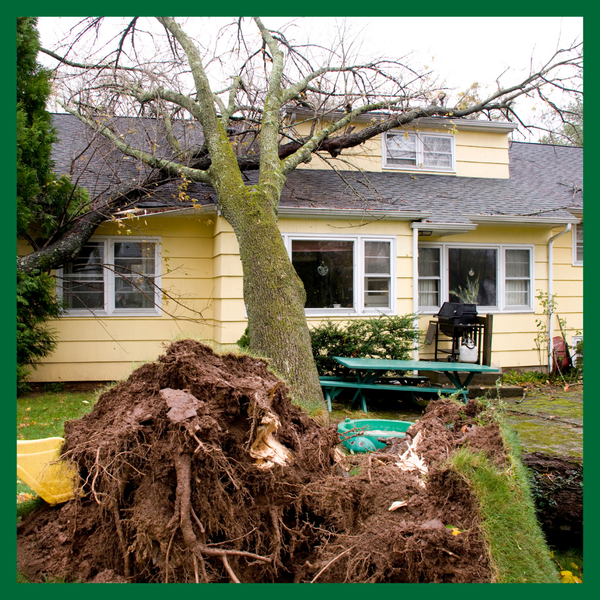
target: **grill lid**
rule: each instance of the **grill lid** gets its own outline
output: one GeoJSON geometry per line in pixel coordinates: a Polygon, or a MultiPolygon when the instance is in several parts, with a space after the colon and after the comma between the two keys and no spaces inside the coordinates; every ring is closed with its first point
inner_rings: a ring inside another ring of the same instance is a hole
{"type": "Polygon", "coordinates": [[[477,315],[476,305],[463,303],[445,302],[441,307],[436,316],[440,322],[451,322],[454,324],[470,324],[475,322],[475,318],[477,315]]]}

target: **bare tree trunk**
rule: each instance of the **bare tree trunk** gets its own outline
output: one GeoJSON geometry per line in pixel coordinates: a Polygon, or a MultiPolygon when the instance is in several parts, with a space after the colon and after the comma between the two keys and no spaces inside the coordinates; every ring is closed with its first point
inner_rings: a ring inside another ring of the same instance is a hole
{"type": "Polygon", "coordinates": [[[232,226],[238,239],[244,278],[244,298],[248,316],[251,352],[268,357],[272,368],[289,383],[293,399],[311,413],[325,407],[317,369],[313,358],[310,337],[304,310],[306,298],[305,289],[290,260],[277,224],[277,219],[270,194],[257,190],[238,190],[234,194],[220,197],[223,215],[232,226]]]}

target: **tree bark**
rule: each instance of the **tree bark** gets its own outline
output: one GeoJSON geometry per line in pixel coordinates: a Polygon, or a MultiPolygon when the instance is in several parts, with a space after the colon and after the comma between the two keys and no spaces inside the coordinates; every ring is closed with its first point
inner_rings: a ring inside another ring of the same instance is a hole
{"type": "Polygon", "coordinates": [[[313,357],[310,336],[304,310],[306,295],[304,287],[291,262],[278,227],[276,215],[270,194],[255,188],[242,190],[221,197],[222,214],[232,226],[237,237],[243,270],[244,290],[244,299],[247,310],[251,352],[259,355],[268,357],[273,370],[289,384],[293,398],[311,414],[325,408],[319,377],[313,357]]]}
{"type": "Polygon", "coordinates": [[[28,274],[34,271],[49,272],[66,264],[76,259],[83,246],[92,235],[96,229],[107,217],[99,212],[88,212],[80,219],[74,227],[53,244],[17,259],[17,270],[28,274]]]}

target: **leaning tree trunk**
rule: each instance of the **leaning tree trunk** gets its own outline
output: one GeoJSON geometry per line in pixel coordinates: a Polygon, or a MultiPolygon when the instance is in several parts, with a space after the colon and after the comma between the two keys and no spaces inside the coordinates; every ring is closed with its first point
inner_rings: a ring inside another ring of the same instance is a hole
{"type": "Polygon", "coordinates": [[[305,289],[290,260],[278,227],[273,203],[266,192],[237,189],[235,197],[221,198],[224,216],[234,229],[238,242],[244,277],[244,297],[248,318],[250,349],[253,353],[268,357],[274,370],[289,383],[293,399],[310,413],[325,407],[317,369],[313,358],[309,331],[304,311],[306,296],[305,289]]]}

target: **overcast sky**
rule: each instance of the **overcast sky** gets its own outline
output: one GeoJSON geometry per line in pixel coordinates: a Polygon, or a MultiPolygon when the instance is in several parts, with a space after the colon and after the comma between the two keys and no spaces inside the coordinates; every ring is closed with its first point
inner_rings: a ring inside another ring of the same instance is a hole
{"type": "MultiPolygon", "coordinates": [[[[493,84],[498,75],[510,69],[503,79],[504,83],[513,82],[528,71],[533,60],[534,67],[550,57],[559,45],[568,46],[576,39],[583,41],[583,17],[414,17],[353,17],[346,20],[351,35],[356,36],[361,40],[363,54],[369,56],[403,57],[411,52],[411,65],[418,69],[425,68],[434,71],[449,88],[466,89],[473,83],[493,84]]],[[[69,18],[44,17],[38,20],[42,45],[52,48],[60,38],[79,19],[69,18]]],[[[295,19],[298,26],[311,32],[312,40],[326,45],[338,20],[343,18],[312,17],[295,19]]],[[[263,20],[268,27],[278,28],[294,19],[290,17],[275,18],[266,16],[263,20]]],[[[226,19],[218,19],[222,24],[226,19]]]]}
{"type": "MultiPolygon", "coordinates": [[[[583,40],[583,17],[358,17],[345,18],[351,25],[353,33],[363,32],[363,50],[368,53],[401,56],[411,52],[420,59],[421,65],[426,65],[445,75],[449,81],[457,81],[459,85],[485,79],[509,67],[516,69],[527,69],[532,55],[539,60],[548,56],[556,49],[559,38],[565,45],[577,38],[583,40]]],[[[51,46],[61,34],[79,19],[69,18],[44,17],[39,20],[42,43],[51,46]]],[[[313,31],[323,44],[327,35],[327,28],[335,27],[336,21],[343,18],[311,17],[296,19],[297,24],[313,31]]],[[[279,26],[294,19],[288,17],[280,18],[265,17],[264,24],[279,26]]]]}

